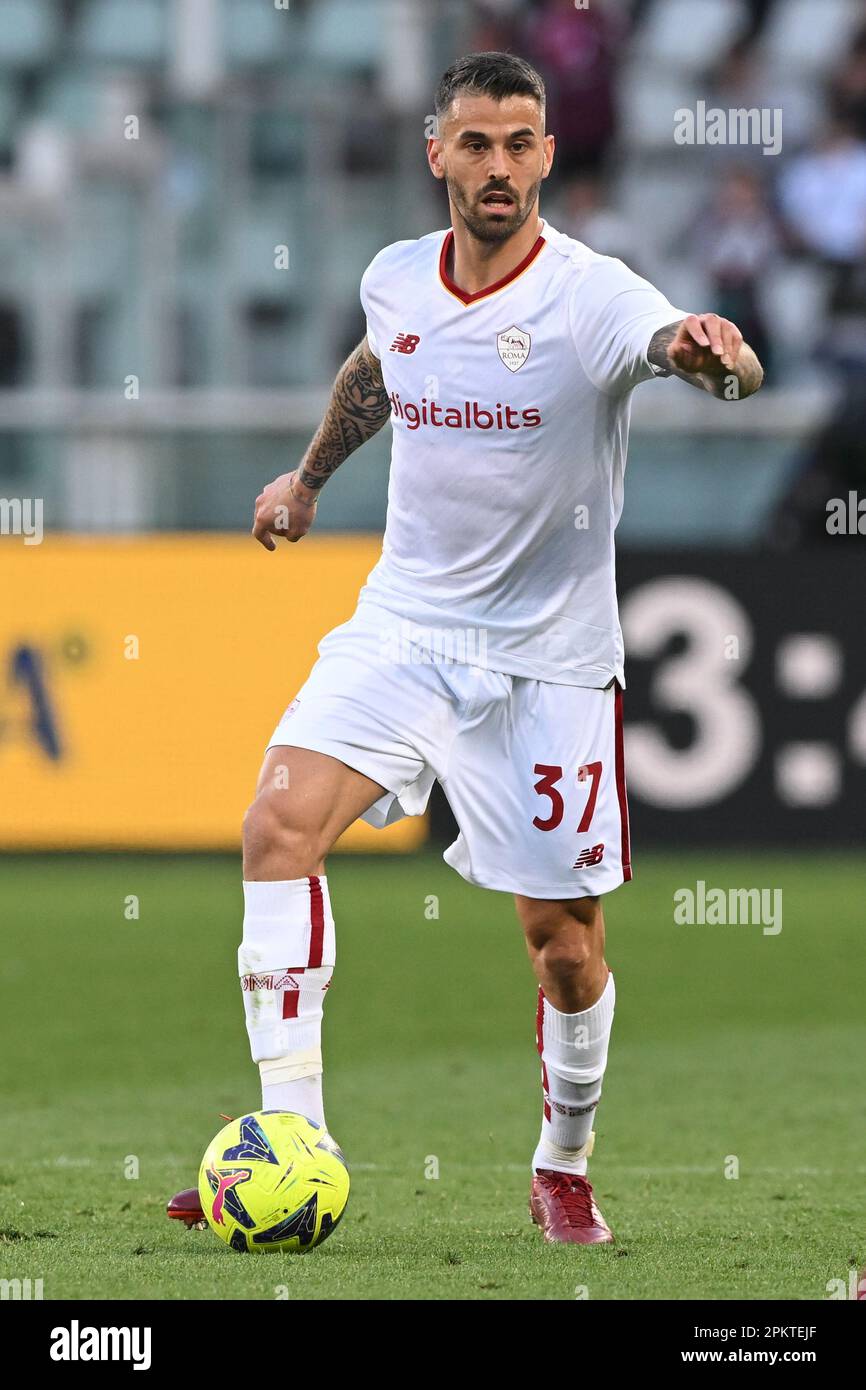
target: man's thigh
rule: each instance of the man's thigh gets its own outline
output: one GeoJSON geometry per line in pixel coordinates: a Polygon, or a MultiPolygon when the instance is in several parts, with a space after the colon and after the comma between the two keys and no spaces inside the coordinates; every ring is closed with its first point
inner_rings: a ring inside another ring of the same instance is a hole
{"type": "Polygon", "coordinates": [[[445,788],[461,832],[445,859],[473,883],[538,900],[571,900],[604,894],[631,877],[628,824],[622,741],[622,698],[618,685],[603,690],[514,678],[510,698],[491,704],[484,719],[461,731],[454,742],[445,788]]]}
{"type": "Polygon", "coordinates": [[[330,844],[385,793],[385,789],[370,778],[334,757],[301,747],[274,745],[267,750],[261,768],[256,789],[256,796],[266,795],[283,808],[282,818],[300,825],[308,825],[330,833],[330,844]]]}
{"type": "Polygon", "coordinates": [[[305,683],[291,702],[270,739],[269,752],[286,747],[334,759],[381,788],[377,798],[357,813],[379,829],[404,815],[419,814],[425,809],[433,782],[444,761],[456,721],[454,697],[435,666],[420,661],[414,648],[389,642],[392,619],[383,620],[383,625],[357,615],[327,636],[320,645],[320,655],[305,683]]]}

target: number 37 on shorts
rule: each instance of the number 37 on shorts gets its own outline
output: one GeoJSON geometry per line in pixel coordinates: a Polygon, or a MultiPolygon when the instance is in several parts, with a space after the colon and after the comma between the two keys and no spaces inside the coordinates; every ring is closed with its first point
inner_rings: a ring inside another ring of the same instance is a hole
{"type": "Polygon", "coordinates": [[[570,827],[578,838],[572,870],[590,869],[602,864],[607,852],[609,860],[619,860],[623,881],[631,878],[628,824],[622,749],[622,697],[618,686],[614,696],[613,756],[608,765],[608,777],[605,782],[605,763],[600,759],[586,762],[574,769],[555,764],[536,763],[533,770],[536,777],[532,788],[544,807],[532,818],[532,826],[543,832],[551,832],[574,820],[579,810],[579,819],[570,827]],[[599,792],[604,783],[607,794],[599,808],[599,792]]]}
{"type": "Polygon", "coordinates": [[[514,708],[504,768],[500,753],[502,738],[488,741],[483,769],[472,755],[462,762],[461,775],[450,779],[446,790],[461,828],[460,840],[446,854],[445,859],[472,881],[537,897],[564,898],[601,895],[632,877],[623,751],[622,694],[619,685],[603,690],[545,684],[536,687],[531,709],[514,708]]]}

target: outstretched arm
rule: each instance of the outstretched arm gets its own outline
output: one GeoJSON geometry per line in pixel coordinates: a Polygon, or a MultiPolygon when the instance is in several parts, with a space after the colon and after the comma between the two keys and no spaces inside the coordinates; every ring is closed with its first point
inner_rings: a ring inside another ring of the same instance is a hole
{"type": "Polygon", "coordinates": [[[312,527],[319,491],[345,459],[382,428],[390,414],[390,403],[383,381],[380,362],[373,354],[365,337],[338,371],[325,415],[297,470],[281,476],[268,485],[257,499],[252,533],[267,550],[275,550],[275,535],[292,541],[298,541],[312,527]]]}
{"type": "Polygon", "coordinates": [[[754,351],[747,345],[735,324],[714,314],[691,315],[658,331],[652,339],[648,351],[648,361],[720,399],[732,400],[743,399],[755,393],[763,383],[763,369],[754,351]]]}

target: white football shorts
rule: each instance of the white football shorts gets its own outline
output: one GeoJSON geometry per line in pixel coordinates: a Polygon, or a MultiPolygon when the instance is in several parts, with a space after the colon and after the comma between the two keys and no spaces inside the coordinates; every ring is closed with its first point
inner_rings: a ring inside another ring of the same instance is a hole
{"type": "Polygon", "coordinates": [[[364,600],[350,620],[330,632],[319,644],[319,657],[304,685],[283,715],[268,746],[299,746],[335,757],[388,789],[362,818],[378,829],[425,810],[434,780],[440,781],[459,828],[458,839],[444,852],[444,860],[474,885],[544,899],[563,899],[604,894],[631,877],[622,729],[622,692],[616,681],[602,689],[550,683],[453,660],[413,639],[411,624],[364,600]]]}

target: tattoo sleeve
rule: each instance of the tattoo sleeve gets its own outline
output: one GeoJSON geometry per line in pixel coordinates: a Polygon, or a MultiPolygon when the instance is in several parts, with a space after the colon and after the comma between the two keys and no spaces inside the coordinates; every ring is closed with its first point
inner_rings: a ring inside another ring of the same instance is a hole
{"type": "Polygon", "coordinates": [[[339,369],[325,415],[300,465],[299,480],[307,488],[319,490],[346,458],[382,428],[391,413],[389,398],[383,382],[380,362],[373,354],[365,338],[339,369]]]}
{"type": "Polygon", "coordinates": [[[756,354],[748,344],[743,342],[736,368],[726,368],[720,362],[717,371],[689,373],[673,366],[668,357],[668,349],[677,335],[681,320],[661,329],[653,336],[648,349],[648,360],[654,365],[667,371],[693,386],[720,399],[734,400],[743,399],[757,391],[763,382],[763,369],[756,354]]]}
{"type": "Polygon", "coordinates": [[[681,375],[671,364],[668,358],[668,349],[674,340],[679,329],[679,322],[675,322],[657,331],[652,338],[647,352],[648,360],[655,366],[673,374],[681,375]]]}

